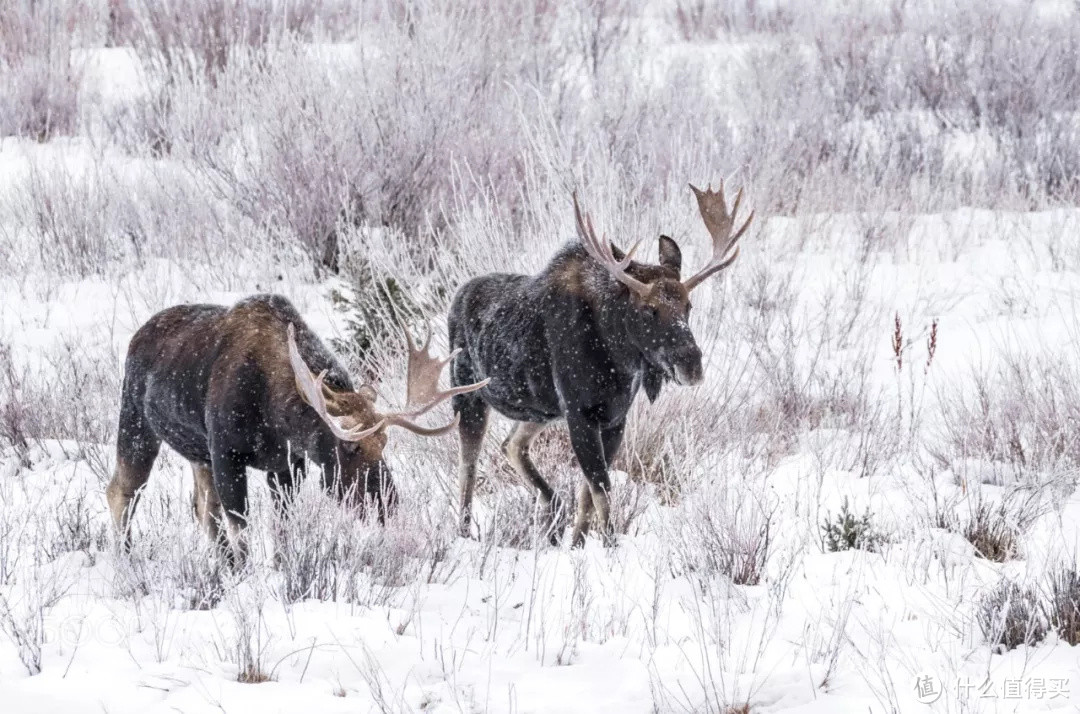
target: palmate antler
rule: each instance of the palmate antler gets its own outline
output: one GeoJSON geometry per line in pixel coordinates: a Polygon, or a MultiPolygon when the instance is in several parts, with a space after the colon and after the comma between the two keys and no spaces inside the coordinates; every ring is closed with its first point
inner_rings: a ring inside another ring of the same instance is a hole
{"type": "Polygon", "coordinates": [[[456,350],[443,360],[431,355],[429,349],[431,338],[430,330],[422,348],[417,348],[409,332],[403,327],[409,351],[407,382],[407,405],[404,411],[383,413],[375,412],[375,424],[368,427],[345,428],[343,420],[346,415],[335,416],[329,413],[328,404],[334,401],[334,392],[324,384],[325,370],[317,376],[313,375],[301,356],[296,343],[294,326],[290,324],[288,328],[289,355],[297,386],[304,397],[336,437],[344,441],[359,441],[388,426],[398,426],[423,436],[437,436],[455,428],[461,415],[458,415],[447,425],[431,428],[418,425],[412,419],[422,415],[453,396],[478,390],[489,383],[490,379],[445,390],[439,389],[438,382],[443,369],[460,350],[456,350]]]}
{"type": "MultiPolygon", "coordinates": [[[[721,180],[718,190],[713,191],[710,185],[704,192],[690,183],[690,187],[696,196],[702,218],[712,238],[713,248],[712,256],[704,268],[682,283],[686,291],[690,292],[711,276],[730,266],[738,258],[739,250],[738,241],[749,227],[754,217],[753,210],[739,229],[735,231],[735,217],[741,204],[743,189],[739,189],[729,213],[721,180]]],[[[589,215],[582,212],[575,191],[573,198],[577,230],[581,241],[588,254],[607,269],[611,276],[642,297],[649,292],[649,286],[629,275],[626,271],[641,241],[634,244],[621,261],[615,259],[610,242],[605,238],[598,238],[589,215]]]]}
{"type": "Polygon", "coordinates": [[[386,420],[379,420],[374,426],[346,428],[342,416],[331,415],[328,410],[327,397],[333,398],[334,391],[325,385],[324,380],[327,370],[323,370],[317,377],[312,373],[300,354],[295,338],[294,325],[288,324],[288,344],[290,363],[292,367],[297,388],[306,401],[327,425],[338,439],[345,441],[360,441],[384,427],[386,420]]]}
{"type": "Polygon", "coordinates": [[[441,390],[438,385],[439,378],[446,365],[450,363],[459,352],[461,348],[453,350],[444,360],[434,357],[429,350],[432,335],[429,324],[427,336],[422,347],[418,348],[408,330],[399,323],[406,340],[409,352],[407,382],[406,411],[384,414],[383,416],[388,425],[397,425],[424,436],[433,436],[442,434],[457,426],[461,414],[456,414],[452,422],[442,427],[426,428],[415,424],[411,419],[422,415],[441,403],[454,396],[475,391],[485,386],[490,382],[490,378],[477,383],[441,390]]]}
{"type": "Polygon", "coordinates": [[[748,228],[754,216],[753,210],[741,227],[732,235],[738,210],[743,196],[743,189],[739,189],[730,213],[728,211],[723,188],[722,180],[717,191],[711,191],[711,185],[703,192],[692,184],[689,185],[696,197],[702,218],[712,238],[713,246],[712,257],[703,269],[685,281],[683,285],[688,292],[692,290],[713,274],[723,270],[732,264],[738,256],[739,252],[737,242],[748,228]]]}

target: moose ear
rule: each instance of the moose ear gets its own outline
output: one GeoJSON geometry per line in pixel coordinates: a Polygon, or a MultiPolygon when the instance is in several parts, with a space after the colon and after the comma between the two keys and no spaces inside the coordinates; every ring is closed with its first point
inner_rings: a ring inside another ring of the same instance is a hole
{"type": "Polygon", "coordinates": [[[659,248],[660,262],[661,266],[674,270],[677,274],[681,272],[682,259],[681,250],[676,242],[670,237],[666,235],[661,235],[659,239],[659,248]]]}
{"type": "Polygon", "coordinates": [[[650,403],[655,402],[659,395],[665,378],[663,372],[647,364],[643,377],[643,386],[650,403]]]}
{"type": "MultiPolygon", "coordinates": [[[[337,396],[339,395],[333,389],[324,383],[321,383],[321,389],[322,395],[326,405],[331,409],[335,409],[339,406],[337,396]]],[[[298,376],[295,380],[297,391],[304,403],[314,408],[318,408],[312,402],[308,392],[304,388],[298,376]]],[[[361,394],[366,394],[362,389],[372,389],[366,386],[361,388],[361,394]]],[[[372,396],[375,390],[372,390],[372,396]]],[[[375,400],[373,395],[372,401],[375,400]]]]}
{"type": "Polygon", "coordinates": [[[377,392],[370,384],[365,384],[355,391],[366,400],[374,404],[377,399],[377,392]]]}

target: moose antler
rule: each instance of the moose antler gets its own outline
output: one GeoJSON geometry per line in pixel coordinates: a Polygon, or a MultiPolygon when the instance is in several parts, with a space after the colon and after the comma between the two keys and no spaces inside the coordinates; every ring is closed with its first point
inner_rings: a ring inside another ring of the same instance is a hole
{"type": "Polygon", "coordinates": [[[610,242],[605,238],[601,240],[597,238],[591,219],[588,214],[583,215],[579,205],[576,190],[573,194],[573,201],[577,228],[580,239],[588,254],[607,269],[611,276],[641,296],[645,296],[649,291],[649,286],[626,273],[626,269],[629,265],[641,241],[634,244],[621,261],[616,260],[613,254],[610,242]]]}
{"type": "Polygon", "coordinates": [[[456,350],[443,360],[431,355],[429,349],[431,338],[430,330],[422,348],[417,348],[408,332],[402,327],[409,349],[406,410],[400,412],[376,413],[376,423],[369,427],[345,428],[342,417],[329,414],[326,396],[329,388],[324,385],[325,370],[315,377],[302,358],[296,343],[294,326],[289,324],[288,337],[290,360],[298,389],[307,402],[327,425],[335,436],[344,441],[359,441],[388,426],[399,426],[424,436],[440,435],[457,426],[459,414],[446,426],[432,428],[422,427],[410,419],[420,416],[451,397],[480,389],[489,383],[490,379],[445,390],[439,390],[438,381],[442,371],[460,350],[456,350]]]}
{"type": "Polygon", "coordinates": [[[743,189],[739,189],[730,213],[728,211],[723,188],[722,180],[717,191],[711,191],[711,185],[703,192],[692,184],[689,185],[696,197],[702,218],[712,238],[713,252],[711,259],[702,270],[683,282],[685,289],[691,291],[709,277],[731,265],[739,255],[739,247],[735,244],[748,228],[754,216],[753,210],[737,232],[732,235],[738,210],[743,196],[743,189]]]}
{"type": "Polygon", "coordinates": [[[301,356],[296,342],[294,326],[290,323],[288,327],[288,345],[290,361],[294,374],[295,381],[298,389],[305,400],[328,426],[336,437],[344,441],[359,441],[382,429],[386,423],[386,419],[380,419],[374,426],[366,427],[344,428],[342,417],[332,415],[328,412],[324,379],[328,371],[324,370],[317,376],[313,375],[301,356]]]}
{"type": "Polygon", "coordinates": [[[432,335],[429,324],[426,338],[422,347],[418,348],[408,330],[399,322],[399,326],[404,334],[409,350],[407,381],[407,405],[405,411],[382,415],[388,425],[396,425],[425,436],[442,434],[458,425],[460,414],[456,414],[452,422],[442,427],[428,428],[417,425],[411,419],[422,415],[441,403],[454,396],[475,391],[485,386],[490,382],[490,378],[477,383],[441,390],[438,385],[439,378],[446,365],[450,363],[461,349],[454,349],[447,358],[442,359],[432,356],[429,349],[432,335]]]}

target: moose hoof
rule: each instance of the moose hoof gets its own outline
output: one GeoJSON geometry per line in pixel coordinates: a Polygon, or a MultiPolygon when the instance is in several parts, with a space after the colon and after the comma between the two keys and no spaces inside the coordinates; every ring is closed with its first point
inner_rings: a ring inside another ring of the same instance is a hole
{"type": "Polygon", "coordinates": [[[472,532],[471,521],[463,521],[459,526],[458,533],[459,537],[466,539],[475,539],[472,532]]]}
{"type": "Polygon", "coordinates": [[[558,547],[561,545],[563,537],[562,530],[554,523],[550,525],[547,533],[549,544],[554,547],[558,547]]]}
{"type": "Polygon", "coordinates": [[[557,547],[561,545],[563,534],[563,521],[565,513],[564,505],[561,498],[554,494],[547,506],[547,535],[550,545],[557,547]]]}

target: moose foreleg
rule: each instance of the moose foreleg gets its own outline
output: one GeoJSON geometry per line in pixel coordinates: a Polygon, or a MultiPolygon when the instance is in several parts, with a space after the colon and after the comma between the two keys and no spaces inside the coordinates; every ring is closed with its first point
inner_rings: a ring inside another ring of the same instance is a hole
{"type": "Polygon", "coordinates": [[[224,524],[226,528],[228,547],[225,553],[226,559],[235,570],[245,566],[248,553],[247,526],[247,482],[246,469],[242,460],[235,453],[212,453],[213,481],[224,517],[224,524]]]}
{"type": "Polygon", "coordinates": [[[594,511],[605,545],[614,545],[614,537],[611,530],[609,498],[610,484],[604,450],[604,443],[599,426],[593,423],[579,414],[567,415],[567,422],[573,448],[585,477],[590,498],[579,498],[578,509],[572,539],[572,547],[581,547],[589,529],[590,511],[594,511]]]}
{"type": "Polygon", "coordinates": [[[227,546],[227,541],[222,530],[222,523],[224,516],[213,482],[212,470],[210,465],[192,462],[192,469],[194,478],[193,505],[196,519],[212,542],[223,548],[227,546]]]}

